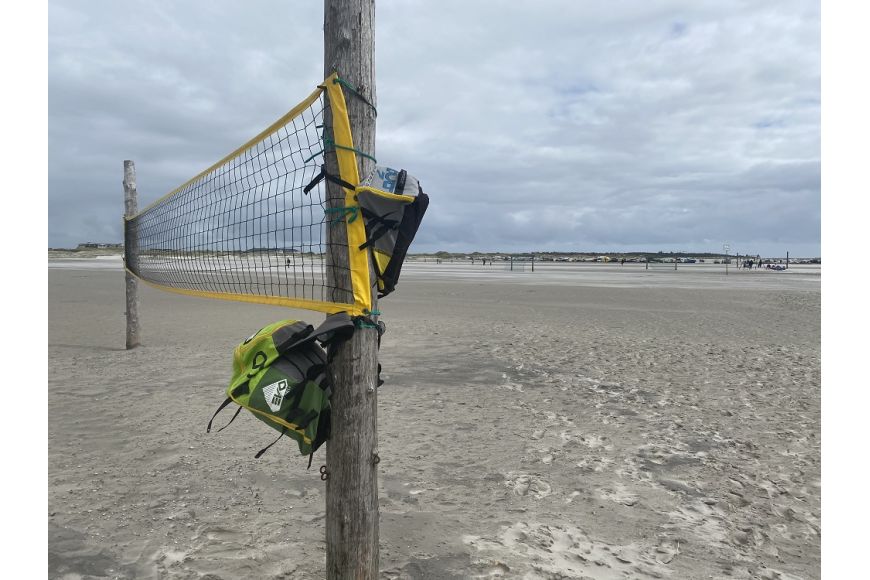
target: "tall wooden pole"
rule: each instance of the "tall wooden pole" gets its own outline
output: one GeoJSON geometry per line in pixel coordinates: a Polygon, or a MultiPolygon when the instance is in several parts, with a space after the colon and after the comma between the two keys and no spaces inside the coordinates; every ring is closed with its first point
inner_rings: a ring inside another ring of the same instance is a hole
{"type": "MultiPolygon", "coordinates": [[[[357,328],[352,338],[331,348],[329,371],[333,385],[331,400],[331,435],[327,444],[326,519],[327,575],[329,579],[377,579],[379,570],[379,538],[377,468],[377,331],[370,328],[357,328]]],[[[371,103],[375,104],[374,36],[375,16],[374,0],[324,0],[325,77],[337,72],[371,103]]],[[[345,297],[352,297],[352,286],[349,278],[346,232],[344,228],[327,226],[330,237],[326,260],[327,282],[345,297]]],[[[354,148],[375,156],[375,112],[367,103],[345,91],[354,148]]],[[[330,207],[343,206],[345,193],[336,185],[327,181],[328,203],[330,207]]],[[[358,154],[360,179],[364,179],[373,169],[373,162],[358,154]]],[[[338,175],[334,151],[325,155],[328,172],[338,175]]],[[[326,127],[331,126],[331,111],[326,110],[326,127]]],[[[377,309],[376,293],[373,291],[373,312],[377,309]]]]}
{"type": "MultiPolygon", "coordinates": [[[[125,270],[126,300],[126,349],[133,349],[140,344],[139,335],[138,302],[138,283],[136,278],[125,270]]],[[[125,201],[125,217],[133,217],[137,212],[137,193],[135,167],[134,162],[130,160],[124,160],[124,177],[123,181],[125,201]]],[[[138,239],[134,231],[125,218],[124,225],[125,265],[128,270],[138,271],[138,239]]]]}

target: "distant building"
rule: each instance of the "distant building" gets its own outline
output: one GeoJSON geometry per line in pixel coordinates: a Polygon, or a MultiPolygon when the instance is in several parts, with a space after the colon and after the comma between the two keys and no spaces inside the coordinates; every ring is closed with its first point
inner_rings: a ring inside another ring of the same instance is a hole
{"type": "Polygon", "coordinates": [[[84,243],[80,243],[76,249],[80,250],[85,249],[122,249],[125,245],[122,243],[107,243],[89,242],[84,243]]]}

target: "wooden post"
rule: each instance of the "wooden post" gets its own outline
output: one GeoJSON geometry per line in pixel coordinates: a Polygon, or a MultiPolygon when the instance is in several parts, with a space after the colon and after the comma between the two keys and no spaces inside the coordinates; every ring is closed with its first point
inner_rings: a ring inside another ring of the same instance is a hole
{"type": "MultiPolygon", "coordinates": [[[[125,270],[126,300],[126,349],[131,349],[140,345],[139,334],[138,303],[138,283],[135,277],[125,270]]],[[[135,168],[134,162],[130,160],[124,160],[124,177],[123,181],[125,200],[125,218],[133,216],[138,212],[137,205],[137,194],[135,168]]],[[[138,238],[134,229],[130,227],[129,222],[125,219],[124,224],[125,265],[128,270],[138,271],[138,238]]]]}
{"type": "MultiPolygon", "coordinates": [[[[331,436],[327,444],[326,519],[326,575],[328,579],[377,579],[379,571],[379,531],[377,468],[377,330],[357,327],[351,339],[330,348],[331,363],[328,370],[333,386],[331,400],[331,436]]],[[[336,72],[370,102],[376,105],[374,58],[375,11],[374,0],[324,0],[324,78],[336,72]]],[[[326,262],[328,284],[338,289],[337,294],[352,298],[352,287],[349,275],[346,233],[344,228],[327,226],[329,241],[326,262]]],[[[375,113],[370,106],[345,90],[348,111],[355,148],[370,155],[375,156],[375,113]]],[[[344,205],[344,191],[335,184],[327,181],[328,203],[331,208],[344,205]]],[[[358,154],[360,180],[373,171],[374,162],[358,154]]],[[[328,172],[338,175],[335,152],[324,154],[328,172]]],[[[328,128],[332,125],[331,111],[327,109],[324,119],[328,128]]],[[[372,311],[377,310],[377,295],[373,292],[372,311]]]]}

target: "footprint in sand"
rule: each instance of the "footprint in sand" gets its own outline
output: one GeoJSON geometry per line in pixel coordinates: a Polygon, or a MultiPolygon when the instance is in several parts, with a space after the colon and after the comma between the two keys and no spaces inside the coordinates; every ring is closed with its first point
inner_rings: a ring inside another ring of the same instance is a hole
{"type": "Polygon", "coordinates": [[[603,488],[599,490],[599,495],[602,499],[606,499],[630,507],[635,505],[638,501],[638,496],[629,491],[623,484],[617,483],[611,488],[603,488]]]}
{"type": "Polygon", "coordinates": [[[758,572],[759,576],[758,577],[763,580],[804,580],[797,576],[790,574],[771,568],[767,568],[758,572]]]}
{"type": "Polygon", "coordinates": [[[680,552],[680,540],[674,541],[663,540],[655,549],[655,560],[663,564],[669,564],[680,552]]]}
{"type": "Polygon", "coordinates": [[[729,540],[729,526],[727,516],[718,506],[706,504],[702,501],[696,500],[690,503],[680,506],[675,510],[668,513],[670,520],[666,527],[682,531],[691,531],[710,545],[733,545],[729,540]]]}
{"type": "Polygon", "coordinates": [[[583,435],[578,433],[576,435],[576,440],[590,449],[602,448],[605,450],[609,450],[613,449],[613,445],[604,444],[605,438],[594,434],[583,435]]]}
{"type": "Polygon", "coordinates": [[[512,391],[524,392],[522,384],[511,381],[506,373],[502,373],[503,383],[497,387],[512,391]]]}
{"type": "Polygon", "coordinates": [[[663,578],[671,575],[671,570],[660,560],[658,550],[633,544],[621,545],[609,544],[590,537],[581,529],[570,525],[560,526],[521,522],[508,527],[503,527],[497,537],[464,536],[463,542],[484,553],[494,553],[500,560],[511,564],[511,572],[522,578],[594,578],[598,580],[623,580],[627,578],[663,578]],[[529,568],[527,575],[521,575],[524,568],[529,568]]]}
{"type": "Polygon", "coordinates": [[[606,457],[596,457],[592,457],[584,458],[577,462],[577,467],[586,472],[594,472],[598,473],[610,468],[615,462],[613,459],[606,457]]]}
{"type": "Polygon", "coordinates": [[[522,496],[529,496],[538,499],[551,495],[552,489],[549,483],[536,476],[525,474],[517,474],[513,472],[506,474],[504,485],[512,490],[515,495],[522,496]]]}

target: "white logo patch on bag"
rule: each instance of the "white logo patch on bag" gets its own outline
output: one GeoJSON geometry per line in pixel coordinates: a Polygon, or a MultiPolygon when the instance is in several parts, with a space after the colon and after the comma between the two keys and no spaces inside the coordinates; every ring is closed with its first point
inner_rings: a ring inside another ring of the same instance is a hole
{"type": "Polygon", "coordinates": [[[288,385],[287,380],[282,380],[263,387],[262,391],[266,402],[271,410],[275,412],[279,411],[283,402],[284,397],[288,390],[288,385]]]}

